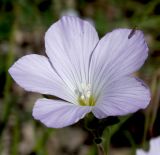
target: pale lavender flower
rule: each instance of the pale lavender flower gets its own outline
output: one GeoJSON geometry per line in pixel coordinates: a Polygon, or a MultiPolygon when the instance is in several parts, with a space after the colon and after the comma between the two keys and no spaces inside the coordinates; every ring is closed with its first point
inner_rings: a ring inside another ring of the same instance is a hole
{"type": "Polygon", "coordinates": [[[149,151],[145,151],[141,149],[139,149],[136,151],[136,155],[160,155],[160,137],[157,137],[150,140],[150,142],[149,151]]]}
{"type": "Polygon", "coordinates": [[[26,90],[29,91],[56,96],[63,100],[41,99],[37,100],[33,109],[33,117],[42,122],[48,127],[59,128],[73,124],[84,117],[87,113],[91,112],[99,119],[109,116],[116,116],[123,115],[134,112],[147,106],[150,100],[150,93],[148,88],[143,82],[132,76],[132,73],[138,70],[142,66],[148,55],[148,49],[142,32],[138,30],[134,33],[132,37],[128,37],[131,31],[130,29],[117,29],[107,34],[100,40],[94,27],[87,22],[82,20],[77,17],[64,17],[50,27],[45,36],[45,41],[46,53],[48,57],[34,54],[28,55],[21,58],[9,69],[9,72],[15,81],[26,90]]]}

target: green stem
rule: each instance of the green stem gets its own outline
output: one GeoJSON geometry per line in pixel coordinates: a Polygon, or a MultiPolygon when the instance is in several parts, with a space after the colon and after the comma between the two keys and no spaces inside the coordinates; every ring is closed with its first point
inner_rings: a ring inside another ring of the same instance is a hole
{"type": "Polygon", "coordinates": [[[106,136],[105,147],[105,151],[107,155],[109,154],[110,145],[111,133],[110,135],[111,131],[111,127],[109,127],[106,129],[106,133],[104,133],[108,136],[106,136]]]}
{"type": "Polygon", "coordinates": [[[102,144],[101,142],[101,144],[97,144],[98,154],[99,155],[107,155],[105,152],[104,148],[102,144]]]}
{"type": "Polygon", "coordinates": [[[136,153],[136,144],[130,132],[128,131],[126,131],[124,132],[129,141],[131,145],[131,149],[132,147],[131,151],[131,155],[135,155],[136,153]]]}
{"type": "Polygon", "coordinates": [[[144,128],[144,132],[142,142],[142,146],[144,149],[145,145],[147,134],[148,129],[150,121],[150,110],[145,116],[145,121],[144,128]]]}

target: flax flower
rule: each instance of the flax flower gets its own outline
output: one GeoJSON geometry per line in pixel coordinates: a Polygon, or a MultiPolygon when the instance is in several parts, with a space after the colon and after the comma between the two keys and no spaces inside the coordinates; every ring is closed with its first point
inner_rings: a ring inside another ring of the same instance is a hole
{"type": "Polygon", "coordinates": [[[54,23],[48,30],[45,35],[45,45],[47,57],[45,56],[34,54],[28,55],[21,58],[9,69],[9,73],[16,82],[27,91],[37,92],[43,94],[47,94],[55,96],[63,100],[41,99],[37,100],[33,108],[33,117],[42,122],[48,127],[59,128],[73,124],[84,117],[87,113],[91,112],[99,119],[109,116],[116,116],[128,114],[144,108],[149,104],[150,98],[150,92],[146,85],[140,80],[132,76],[132,73],[138,70],[142,66],[148,55],[148,49],[142,31],[137,30],[129,37],[131,30],[129,29],[117,29],[107,34],[100,40],[94,27],[87,22],[82,20],[77,17],[65,17],[61,18],[58,22],[54,23]]]}
{"type": "Polygon", "coordinates": [[[160,153],[160,137],[155,138],[151,139],[150,144],[149,151],[145,151],[141,149],[139,149],[136,151],[136,155],[159,155],[160,153]]]}

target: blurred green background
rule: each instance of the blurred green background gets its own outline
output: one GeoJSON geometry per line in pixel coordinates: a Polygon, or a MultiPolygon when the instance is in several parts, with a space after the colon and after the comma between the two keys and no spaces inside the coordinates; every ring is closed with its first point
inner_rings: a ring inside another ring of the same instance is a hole
{"type": "Polygon", "coordinates": [[[44,34],[50,25],[57,20],[63,15],[68,14],[77,15],[82,18],[93,22],[101,38],[107,32],[119,27],[126,28],[134,28],[135,26],[143,31],[150,50],[149,53],[149,57],[142,69],[136,74],[144,80],[150,87],[152,95],[152,100],[149,106],[146,110],[140,111],[132,115],[119,118],[121,119],[120,123],[106,129],[103,134],[103,140],[104,148],[107,149],[108,145],[107,145],[110,141],[110,155],[125,155],[134,154],[137,147],[142,147],[146,148],[146,142],[152,137],[160,136],[160,50],[160,0],[13,0],[0,0],[0,154],[3,155],[96,155],[97,153],[95,144],[92,141],[92,135],[81,126],[81,121],[78,123],[72,126],[57,130],[47,128],[37,121],[33,120],[32,115],[32,107],[34,103],[41,95],[39,94],[26,92],[15,83],[8,74],[8,68],[20,57],[30,53],[43,54],[44,56],[44,34]]]}

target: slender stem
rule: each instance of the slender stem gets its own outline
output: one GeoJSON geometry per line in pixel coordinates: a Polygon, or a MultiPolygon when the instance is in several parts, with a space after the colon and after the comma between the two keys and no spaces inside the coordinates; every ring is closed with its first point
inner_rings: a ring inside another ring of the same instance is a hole
{"type": "Polygon", "coordinates": [[[104,147],[105,145],[105,151],[107,155],[109,154],[110,145],[111,135],[111,127],[107,127],[105,131],[105,142],[104,147]]]}
{"type": "Polygon", "coordinates": [[[99,155],[107,155],[105,152],[104,148],[102,144],[101,142],[101,144],[97,144],[98,154],[99,155]]]}

